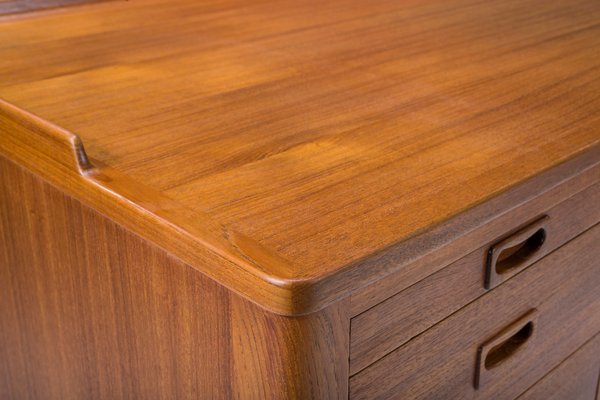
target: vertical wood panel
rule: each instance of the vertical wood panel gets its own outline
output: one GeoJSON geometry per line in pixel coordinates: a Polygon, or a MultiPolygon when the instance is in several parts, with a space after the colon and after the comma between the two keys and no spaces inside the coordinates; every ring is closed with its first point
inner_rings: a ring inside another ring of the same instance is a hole
{"type": "Polygon", "coordinates": [[[0,397],[65,399],[76,398],[193,398],[201,393],[214,398],[228,398],[229,360],[228,291],[156,248],[12,164],[0,159],[1,222],[0,311],[0,379],[0,397]]]}
{"type": "Polygon", "coordinates": [[[346,395],[348,366],[349,318],[341,305],[310,316],[294,318],[276,316],[241,298],[174,258],[5,159],[0,159],[0,398],[37,399],[109,399],[132,398],[156,399],[191,398],[223,399],[296,398],[332,398],[346,395]]]}
{"type": "Polygon", "coordinates": [[[243,393],[254,399],[348,399],[349,353],[349,320],[347,307],[340,305],[330,307],[321,312],[307,316],[293,318],[252,311],[246,301],[232,301],[232,325],[235,371],[234,384],[238,394],[243,393]],[[273,377],[265,384],[260,384],[261,377],[267,375],[273,377]]]}

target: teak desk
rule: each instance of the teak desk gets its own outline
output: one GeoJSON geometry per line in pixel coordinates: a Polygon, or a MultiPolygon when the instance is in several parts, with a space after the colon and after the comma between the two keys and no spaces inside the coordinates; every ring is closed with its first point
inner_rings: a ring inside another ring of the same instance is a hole
{"type": "Polygon", "coordinates": [[[14,6],[0,18],[0,398],[5,399],[538,399],[592,399],[597,396],[600,365],[600,116],[600,2],[594,0],[534,1],[413,0],[251,1],[140,0],[93,2],[63,0],[38,2],[40,8],[14,6]]]}

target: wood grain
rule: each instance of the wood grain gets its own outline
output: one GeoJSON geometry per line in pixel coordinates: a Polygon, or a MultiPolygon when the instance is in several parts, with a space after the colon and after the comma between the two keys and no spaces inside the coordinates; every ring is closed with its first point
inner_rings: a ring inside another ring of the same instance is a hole
{"type": "MultiPolygon", "coordinates": [[[[269,261],[259,267],[274,280],[293,287],[293,300],[270,301],[229,278],[216,278],[255,301],[283,313],[304,313],[319,309],[375,280],[383,278],[409,261],[396,262],[401,245],[450,220],[457,236],[465,232],[458,216],[470,213],[478,205],[551,168],[580,155],[600,141],[598,59],[600,6],[593,0],[559,2],[502,0],[489,5],[473,0],[433,1],[332,1],[318,7],[310,1],[149,0],[107,3],[0,21],[0,97],[80,137],[95,165],[108,167],[196,214],[208,215],[229,232],[239,232],[240,243],[269,261]],[[395,258],[391,268],[380,257],[395,258]]],[[[427,246],[436,247],[453,240],[426,237],[427,246]]]]}
{"type": "Polygon", "coordinates": [[[596,391],[596,396],[595,400],[600,400],[600,373],[599,371],[598,381],[596,391]]]}
{"type": "Polygon", "coordinates": [[[0,0],[0,16],[12,14],[16,14],[57,8],[88,3],[95,3],[101,1],[110,1],[108,0],[0,0]]]}
{"type": "Polygon", "coordinates": [[[600,400],[600,373],[599,371],[598,381],[596,391],[596,396],[595,400],[600,400]]]}
{"type": "Polygon", "coordinates": [[[335,399],[344,400],[348,398],[348,377],[349,319],[346,304],[338,304],[311,315],[291,318],[258,311],[255,306],[248,302],[239,300],[232,302],[231,319],[233,337],[233,361],[235,368],[231,377],[238,397],[253,399],[335,399]]]}
{"type": "Polygon", "coordinates": [[[460,310],[354,376],[350,380],[350,399],[382,399],[479,398],[512,399],[523,392],[593,336],[600,331],[600,296],[597,290],[600,284],[599,264],[600,250],[600,225],[596,226],[530,267],[520,274],[460,310]],[[476,390],[474,384],[478,348],[533,308],[539,312],[532,343],[495,369],[497,379],[476,390]]]}
{"type": "Polygon", "coordinates": [[[378,266],[389,273],[383,277],[374,277],[375,283],[354,292],[351,297],[351,311],[353,316],[358,315],[476,250],[484,243],[490,243],[514,228],[548,210],[598,182],[600,178],[600,163],[595,163],[597,155],[592,152],[587,154],[589,163],[573,160],[543,173],[504,193],[478,206],[453,220],[435,227],[426,233],[397,246],[392,250],[358,263],[357,267],[361,270],[369,270],[378,266]],[[577,174],[566,179],[566,170],[577,174]]]}
{"type": "Polygon", "coordinates": [[[600,165],[600,5],[597,1],[479,0],[334,0],[322,3],[311,0],[178,0],[110,1],[38,12],[20,12],[83,1],[1,2],[0,8],[13,10],[0,18],[0,398],[174,398],[307,399],[472,397],[476,350],[530,309],[539,310],[533,342],[500,367],[478,391],[479,397],[514,398],[538,380],[540,391],[565,378],[559,363],[600,330],[598,269],[600,226],[591,229],[484,295],[480,290],[482,249],[546,211],[551,217],[546,255],[598,221],[600,165]]]}
{"type": "Polygon", "coordinates": [[[349,319],[344,303],[301,318],[281,317],[268,312],[225,288],[192,268],[18,166],[0,156],[0,399],[114,399],[137,398],[170,399],[176,398],[249,399],[347,398],[349,319]]]}
{"type": "MultiPolygon", "coordinates": [[[[486,293],[483,283],[484,279],[484,264],[489,246],[498,239],[492,239],[470,254],[363,313],[353,318],[351,324],[352,329],[350,359],[350,369],[352,374],[356,373],[433,325],[486,293]]],[[[538,210],[550,218],[545,226],[547,235],[545,243],[538,253],[528,261],[532,263],[545,256],[600,221],[600,184],[595,184],[549,210],[538,210]]]]}
{"type": "Polygon", "coordinates": [[[304,282],[293,281],[283,268],[286,264],[250,240],[218,223],[205,214],[194,212],[165,196],[97,161],[91,162],[77,136],[0,100],[0,129],[10,134],[0,135],[0,151],[5,151],[8,158],[26,167],[120,224],[151,241],[222,283],[267,308],[283,314],[301,314],[312,310],[316,304],[322,307],[304,282]]]}
{"type": "Polygon", "coordinates": [[[539,399],[552,400],[587,400],[595,398],[598,384],[598,374],[600,371],[600,334],[598,334],[557,367],[519,397],[518,400],[535,400],[539,399]]]}

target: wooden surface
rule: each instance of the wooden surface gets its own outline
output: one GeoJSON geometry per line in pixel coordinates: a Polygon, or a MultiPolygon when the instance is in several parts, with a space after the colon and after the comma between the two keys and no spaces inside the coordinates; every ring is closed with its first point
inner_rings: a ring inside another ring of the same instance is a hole
{"type": "Polygon", "coordinates": [[[350,378],[350,399],[392,399],[473,398],[512,399],[523,392],[593,336],[600,331],[600,294],[597,289],[600,285],[600,246],[600,224],[596,226],[482,297],[476,300],[357,374],[350,378]],[[530,344],[493,369],[494,378],[476,390],[474,384],[478,348],[533,309],[539,310],[530,344]]]}
{"type": "MultiPolygon", "coordinates": [[[[487,243],[483,243],[481,248],[352,319],[351,332],[350,371],[355,374],[433,325],[486,293],[483,285],[484,277],[483,263],[492,240],[487,243]]],[[[600,184],[595,184],[549,210],[539,210],[550,217],[546,226],[547,238],[542,249],[530,262],[534,262],[558,248],[582,232],[600,221],[600,184]]]]}
{"type": "MultiPolygon", "coordinates": [[[[205,243],[205,249],[226,260],[204,264],[184,248],[171,253],[256,302],[285,315],[314,311],[400,268],[408,259],[388,267],[381,259],[402,253],[401,247],[448,221],[452,236],[426,237],[425,247],[438,247],[465,233],[464,216],[488,199],[595,146],[600,139],[599,59],[600,51],[600,6],[593,0],[555,2],[506,0],[490,3],[463,0],[443,1],[331,1],[324,5],[308,1],[232,1],[150,0],[100,3],[0,21],[0,97],[80,137],[93,164],[111,180],[113,172],[147,188],[153,195],[135,204],[177,231],[171,238],[205,243]],[[197,225],[212,226],[200,235],[180,222],[198,217],[197,225]],[[157,199],[170,199],[169,215],[155,215],[157,199]]],[[[176,247],[168,239],[149,238],[162,248],[176,247]]],[[[9,153],[6,136],[12,133],[3,129],[0,152],[9,153]]],[[[113,195],[128,202],[129,193],[121,186],[113,195]]],[[[6,120],[13,111],[2,103],[0,114],[6,120]]],[[[98,210],[104,203],[89,202],[98,210]]]]}
{"type": "MultiPolygon", "coordinates": [[[[539,175],[523,184],[474,208],[470,213],[459,218],[460,233],[456,232],[455,224],[442,224],[416,240],[409,241],[399,248],[395,255],[378,257],[360,264],[361,269],[367,270],[383,263],[389,272],[399,263],[402,267],[374,283],[353,293],[351,297],[351,315],[356,316],[374,307],[397,294],[463,258],[473,252],[480,251],[480,258],[475,261],[479,266],[484,262],[486,249],[482,249],[482,244],[490,244],[508,232],[547,211],[568,200],[573,196],[595,185],[600,180],[600,162],[588,168],[582,168],[580,163],[568,162],[558,167],[539,175]],[[442,242],[452,237],[452,242],[442,245],[433,252],[427,239],[442,242]],[[566,171],[578,171],[577,175],[570,179],[559,178],[566,171]],[[415,260],[407,264],[401,264],[408,259],[415,260]]],[[[571,234],[576,234],[577,227],[568,223],[566,229],[574,229],[571,234]]],[[[585,210],[581,209],[577,214],[585,220],[585,210]]],[[[590,159],[596,159],[594,154],[590,154],[590,159]]],[[[482,271],[476,270],[478,276],[482,271]]]]}
{"type": "Polygon", "coordinates": [[[120,226],[0,156],[0,399],[232,399],[347,399],[349,319],[343,303],[305,317],[289,318],[275,315],[249,302],[120,226]]]}
{"type": "Polygon", "coordinates": [[[597,335],[537,383],[518,398],[518,400],[592,400],[596,398],[596,391],[600,382],[600,334],[597,335]]]}
{"type": "MultiPolygon", "coordinates": [[[[55,7],[87,1],[0,2],[0,11],[13,7],[0,20],[0,398],[213,398],[272,399],[425,398],[514,398],[537,382],[528,395],[536,397],[569,379],[574,364],[589,365],[578,348],[600,331],[598,261],[600,254],[599,202],[600,159],[600,4],[595,1],[355,0],[257,0],[146,0],[118,1],[55,7]],[[548,240],[523,271],[487,292],[483,290],[483,262],[489,245],[548,213],[548,240]],[[505,361],[492,368],[477,353],[500,357],[497,348],[510,335],[505,361]]],[[[589,390],[592,373],[573,379],[589,390]]]]}
{"type": "Polygon", "coordinates": [[[76,5],[101,1],[109,1],[107,0],[0,0],[0,16],[5,15],[34,12],[33,11],[52,9],[72,5],[76,5]]]}

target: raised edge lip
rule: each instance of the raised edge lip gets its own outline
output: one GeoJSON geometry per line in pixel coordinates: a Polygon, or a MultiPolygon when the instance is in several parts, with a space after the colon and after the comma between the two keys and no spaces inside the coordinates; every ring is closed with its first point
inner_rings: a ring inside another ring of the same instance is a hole
{"type": "MultiPolygon", "coordinates": [[[[320,310],[330,303],[318,300],[319,296],[314,290],[324,279],[320,277],[300,277],[295,275],[296,267],[290,262],[272,250],[266,248],[252,239],[213,220],[211,216],[192,211],[157,191],[107,165],[88,157],[82,139],[77,135],[0,98],[0,114],[21,128],[31,132],[28,145],[61,166],[61,170],[68,174],[79,177],[86,184],[93,185],[108,194],[115,202],[112,206],[121,202],[140,215],[171,226],[173,231],[181,235],[185,235],[208,251],[245,271],[275,290],[279,301],[267,301],[268,290],[263,298],[257,297],[211,274],[210,267],[202,268],[139,231],[135,233],[223,285],[262,307],[278,314],[287,315],[301,315],[320,310]],[[151,201],[141,201],[135,198],[135,190],[140,188],[159,202],[169,204],[157,204],[151,201]],[[129,194],[124,187],[114,185],[125,177],[135,185],[129,194]],[[181,221],[192,220],[199,220],[210,225],[209,229],[192,224],[180,224],[181,221]],[[168,217],[174,215],[175,211],[182,213],[175,220],[168,217]]],[[[72,186],[52,182],[69,195],[83,202],[82,196],[77,193],[72,186]]],[[[46,171],[35,171],[47,181],[50,174],[46,171]]],[[[92,208],[103,213],[95,204],[91,204],[92,208]]],[[[123,225],[122,221],[114,221],[123,225]]]]}

